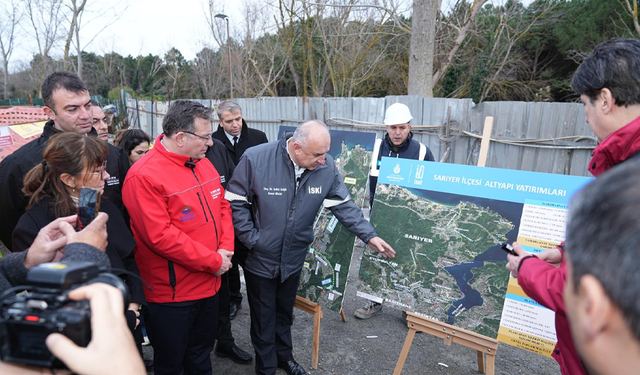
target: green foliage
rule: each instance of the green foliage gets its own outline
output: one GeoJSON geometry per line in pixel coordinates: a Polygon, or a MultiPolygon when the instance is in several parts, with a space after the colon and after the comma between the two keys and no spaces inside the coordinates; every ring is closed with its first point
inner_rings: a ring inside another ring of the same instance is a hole
{"type": "Polygon", "coordinates": [[[619,2],[596,0],[575,0],[571,1],[562,1],[557,11],[563,18],[550,30],[559,51],[565,53],[576,51],[586,53],[593,49],[597,44],[614,37],[633,37],[629,30],[633,27],[631,17],[624,18],[620,15],[623,9],[619,2]]]}
{"type": "Polygon", "coordinates": [[[119,86],[121,87],[116,87],[110,90],[107,95],[108,99],[113,100],[121,100],[120,95],[121,89],[125,88],[124,89],[127,93],[131,95],[135,98],[136,94],[134,90],[130,87],[123,87],[119,86]]]}

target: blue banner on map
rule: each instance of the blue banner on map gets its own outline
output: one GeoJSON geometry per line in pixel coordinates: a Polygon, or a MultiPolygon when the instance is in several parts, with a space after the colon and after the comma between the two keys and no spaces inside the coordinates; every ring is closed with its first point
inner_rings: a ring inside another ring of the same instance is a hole
{"type": "Polygon", "coordinates": [[[567,204],[571,196],[592,179],[581,177],[513,170],[442,163],[383,157],[378,182],[410,188],[448,193],[457,195],[470,196],[520,203],[524,203],[525,199],[537,200],[549,203],[556,203],[567,204]]]}
{"type": "Polygon", "coordinates": [[[507,255],[501,248],[503,243],[516,241],[529,252],[538,252],[555,247],[564,241],[564,231],[569,201],[575,192],[590,182],[592,178],[391,158],[383,158],[370,221],[379,235],[396,249],[396,257],[389,260],[367,249],[363,256],[359,275],[358,296],[421,314],[430,318],[468,330],[535,353],[550,356],[557,341],[554,323],[554,312],[541,306],[525,294],[515,278],[510,278],[506,269],[507,255]]]}

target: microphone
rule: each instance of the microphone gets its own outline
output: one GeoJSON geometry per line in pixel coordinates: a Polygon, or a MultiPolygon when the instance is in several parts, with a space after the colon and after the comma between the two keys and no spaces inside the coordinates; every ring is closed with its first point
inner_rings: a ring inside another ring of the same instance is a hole
{"type": "Polygon", "coordinates": [[[191,169],[195,169],[196,165],[196,163],[191,160],[185,162],[184,166],[191,169]]]}

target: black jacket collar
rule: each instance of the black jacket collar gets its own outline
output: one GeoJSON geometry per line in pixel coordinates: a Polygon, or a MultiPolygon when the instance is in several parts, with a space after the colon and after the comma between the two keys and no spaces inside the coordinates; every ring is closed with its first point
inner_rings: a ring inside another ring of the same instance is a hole
{"type": "MultiPolygon", "coordinates": [[[[62,133],[62,131],[56,128],[55,129],[55,124],[53,120],[50,120],[45,123],[41,137],[45,140],[47,140],[54,135],[60,133],[62,133]]],[[[91,129],[89,133],[88,134],[93,136],[97,136],[97,131],[92,126],[91,129]]]]}

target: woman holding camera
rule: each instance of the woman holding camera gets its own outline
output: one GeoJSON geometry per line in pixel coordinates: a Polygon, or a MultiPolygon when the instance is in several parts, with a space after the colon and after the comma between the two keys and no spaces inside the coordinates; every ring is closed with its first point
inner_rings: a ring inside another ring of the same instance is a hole
{"type": "MultiPolygon", "coordinates": [[[[56,219],[78,213],[79,192],[82,187],[91,188],[103,193],[105,182],[110,176],[105,170],[108,151],[106,143],[94,137],[70,132],[64,132],[51,137],[43,155],[43,162],[37,165],[26,174],[24,180],[24,193],[31,198],[27,210],[20,219],[12,235],[13,252],[23,251],[29,248],[36,237],[40,229],[56,219]]],[[[109,217],[107,224],[108,243],[106,253],[111,263],[111,272],[124,280],[130,291],[130,303],[128,307],[127,320],[132,331],[136,324],[137,310],[145,300],[141,282],[133,251],[136,244],[118,208],[105,198],[100,203],[99,211],[107,213],[109,217]]]]}

